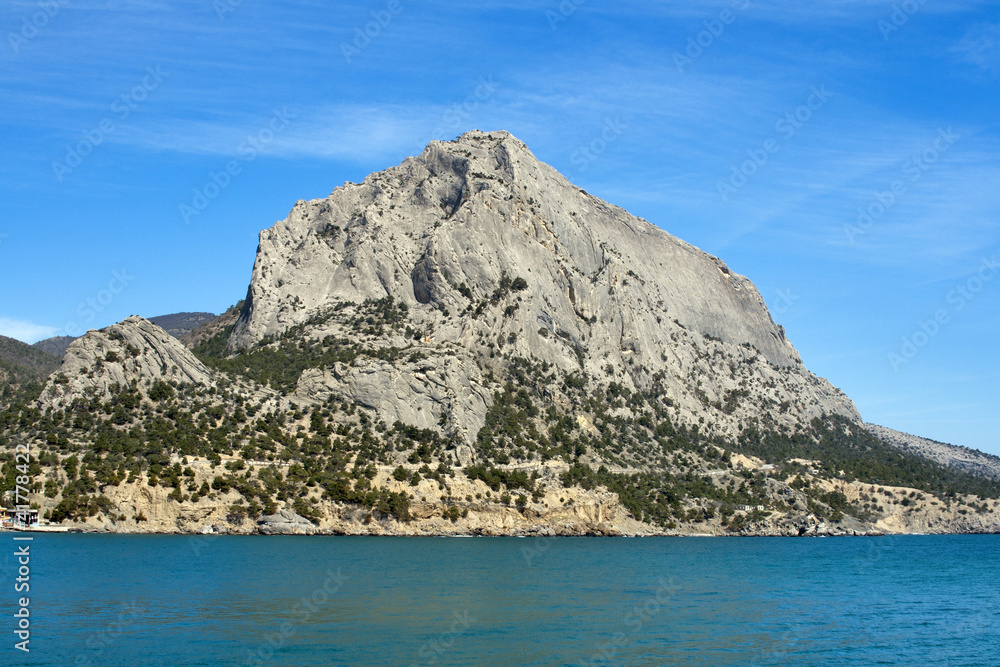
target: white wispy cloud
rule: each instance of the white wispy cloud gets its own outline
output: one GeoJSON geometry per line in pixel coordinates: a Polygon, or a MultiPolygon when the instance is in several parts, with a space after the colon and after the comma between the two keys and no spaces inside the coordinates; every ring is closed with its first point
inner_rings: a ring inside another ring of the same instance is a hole
{"type": "Polygon", "coordinates": [[[956,53],[965,61],[976,65],[982,69],[995,73],[1000,72],[1000,23],[982,23],[973,26],[952,50],[956,53]]]}
{"type": "MultiPolygon", "coordinates": [[[[356,160],[371,160],[404,150],[415,149],[419,138],[441,138],[430,136],[449,107],[445,105],[347,103],[317,106],[274,107],[290,117],[290,123],[262,146],[261,154],[284,158],[322,158],[356,160]]],[[[204,155],[235,156],[240,146],[263,131],[267,131],[274,111],[267,111],[251,116],[246,114],[213,120],[158,119],[139,128],[121,133],[109,140],[140,149],[204,155]]],[[[465,128],[456,125],[456,134],[465,128]]]]}
{"type": "Polygon", "coordinates": [[[0,335],[19,340],[30,344],[57,334],[59,329],[55,327],[40,325],[24,320],[13,319],[8,317],[0,317],[0,335]]]}
{"type": "MultiPolygon", "coordinates": [[[[887,14],[892,11],[892,3],[885,0],[831,0],[815,3],[797,3],[784,0],[673,0],[666,2],[651,0],[623,0],[614,3],[602,4],[591,3],[584,0],[552,0],[540,3],[536,0],[485,0],[475,4],[479,8],[501,10],[517,10],[559,13],[562,6],[568,13],[572,7],[577,11],[618,15],[626,14],[656,17],[703,17],[725,9],[742,8],[753,11],[757,16],[768,20],[814,22],[818,20],[830,20],[855,21],[868,18],[872,15],[887,14]]],[[[938,14],[962,12],[989,5],[989,0],[939,0],[922,6],[921,11],[938,14]]],[[[438,0],[439,4],[447,4],[447,0],[438,0]]]]}

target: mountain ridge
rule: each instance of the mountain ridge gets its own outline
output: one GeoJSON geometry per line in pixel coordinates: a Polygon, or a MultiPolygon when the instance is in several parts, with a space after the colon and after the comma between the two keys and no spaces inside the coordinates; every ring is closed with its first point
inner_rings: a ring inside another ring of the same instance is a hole
{"type": "Polygon", "coordinates": [[[58,358],[21,341],[0,335],[0,388],[0,411],[23,396],[25,392],[29,394],[40,389],[41,383],[58,367],[60,362],[58,358]]]}
{"type": "MultiPolygon", "coordinates": [[[[150,322],[161,327],[170,335],[182,339],[196,329],[216,318],[216,314],[204,312],[180,312],[148,318],[150,322]]],[[[49,354],[62,358],[65,354],[70,344],[82,336],[56,336],[36,342],[33,346],[49,354]]]]}
{"type": "MultiPolygon", "coordinates": [[[[509,134],[473,131],[452,142],[432,142],[422,154],[317,200],[297,202],[286,219],[263,231],[245,301],[178,340],[148,320],[135,316],[74,341],[38,396],[0,413],[0,445],[29,445],[35,453],[31,499],[49,520],[87,529],[121,532],[285,532],[371,534],[734,534],[789,535],[1000,531],[1000,482],[971,475],[873,436],[844,392],[808,371],[750,281],[718,259],[575,187],[509,134]]],[[[18,474],[6,453],[3,483],[9,487],[18,474]]]]}

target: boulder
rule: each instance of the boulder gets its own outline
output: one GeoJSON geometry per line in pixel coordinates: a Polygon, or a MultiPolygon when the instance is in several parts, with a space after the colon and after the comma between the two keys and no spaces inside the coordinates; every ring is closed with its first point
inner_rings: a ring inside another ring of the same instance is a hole
{"type": "Polygon", "coordinates": [[[285,509],[271,515],[262,516],[257,523],[257,529],[260,534],[269,535],[311,535],[317,533],[317,527],[307,519],[290,510],[285,509]]]}

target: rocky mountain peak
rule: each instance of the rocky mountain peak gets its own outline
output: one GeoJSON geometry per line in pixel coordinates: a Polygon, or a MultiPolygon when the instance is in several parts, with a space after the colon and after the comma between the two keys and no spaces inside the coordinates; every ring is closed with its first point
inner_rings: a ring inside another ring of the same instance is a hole
{"type": "Polygon", "coordinates": [[[504,274],[521,276],[531,284],[556,284],[561,292],[551,309],[568,311],[566,331],[574,333],[590,318],[620,314],[622,298],[612,298],[614,288],[652,299],[647,310],[696,332],[736,344],[749,342],[777,366],[798,365],[798,354],[771,319],[754,285],[716,259],[654,226],[584,192],[532,155],[525,145],[508,133],[468,132],[454,142],[432,142],[419,157],[335,190],[327,199],[297,202],[287,219],[262,233],[247,305],[233,335],[233,348],[245,348],[306,319],[338,299],[359,300],[392,296],[409,304],[458,305],[462,296],[453,288],[464,284],[475,293],[491,293],[504,274]]]}
{"type": "MultiPolygon", "coordinates": [[[[345,306],[386,299],[406,306],[409,329],[425,333],[420,344],[458,359],[452,366],[463,379],[492,368],[501,349],[503,358],[530,358],[604,382],[648,390],[657,382],[673,393],[686,419],[695,420],[708,406],[717,406],[722,430],[733,434],[762,411],[759,396],[765,393],[792,423],[826,413],[858,418],[855,408],[843,393],[807,372],[781,327],[775,324],[754,284],[719,260],[651,224],[585,192],[536,157],[510,133],[476,131],[449,142],[431,142],[421,154],[355,184],[347,183],[322,199],[297,202],[287,218],[262,233],[245,306],[228,342],[231,351],[248,350],[286,334],[295,326],[297,336],[315,339],[348,333],[332,314],[345,306]]],[[[376,407],[398,414],[401,400],[391,388],[392,376],[367,368],[376,407]]],[[[435,412],[424,419],[433,423],[457,401],[434,398],[435,412]]],[[[323,380],[333,387],[356,384],[345,369],[340,378],[323,380]]],[[[458,421],[472,434],[482,425],[478,415],[458,421]]],[[[314,374],[306,374],[310,391],[319,391],[314,374]]],[[[457,387],[469,384],[452,378],[457,387]]]]}
{"type": "Polygon", "coordinates": [[[211,384],[213,380],[212,372],[175,338],[162,329],[142,317],[134,316],[100,330],[92,330],[72,342],[67,349],[61,367],[52,375],[38,400],[40,408],[64,409],[79,397],[94,397],[104,399],[112,395],[116,389],[135,385],[147,391],[158,381],[182,384],[211,384]]]}

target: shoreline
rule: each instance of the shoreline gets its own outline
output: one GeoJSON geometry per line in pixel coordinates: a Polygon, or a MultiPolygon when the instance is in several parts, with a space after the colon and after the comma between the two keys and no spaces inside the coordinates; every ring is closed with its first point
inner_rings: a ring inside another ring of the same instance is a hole
{"type": "Polygon", "coordinates": [[[787,539],[843,537],[854,538],[877,537],[922,537],[980,535],[1000,535],[1000,530],[979,530],[934,532],[903,532],[893,533],[882,531],[838,531],[798,534],[778,534],[767,532],[751,532],[716,534],[712,533],[683,533],[669,532],[627,533],[601,533],[593,531],[567,532],[552,535],[535,532],[517,532],[501,533],[478,531],[466,533],[432,532],[351,532],[320,529],[310,532],[267,533],[259,531],[198,532],[190,531],[120,531],[102,530],[88,526],[67,526],[60,530],[22,530],[2,529],[0,533],[25,533],[108,535],[172,535],[211,539],[217,537],[369,537],[404,538],[533,538],[537,539],[576,538],[783,538],[787,539]]]}

